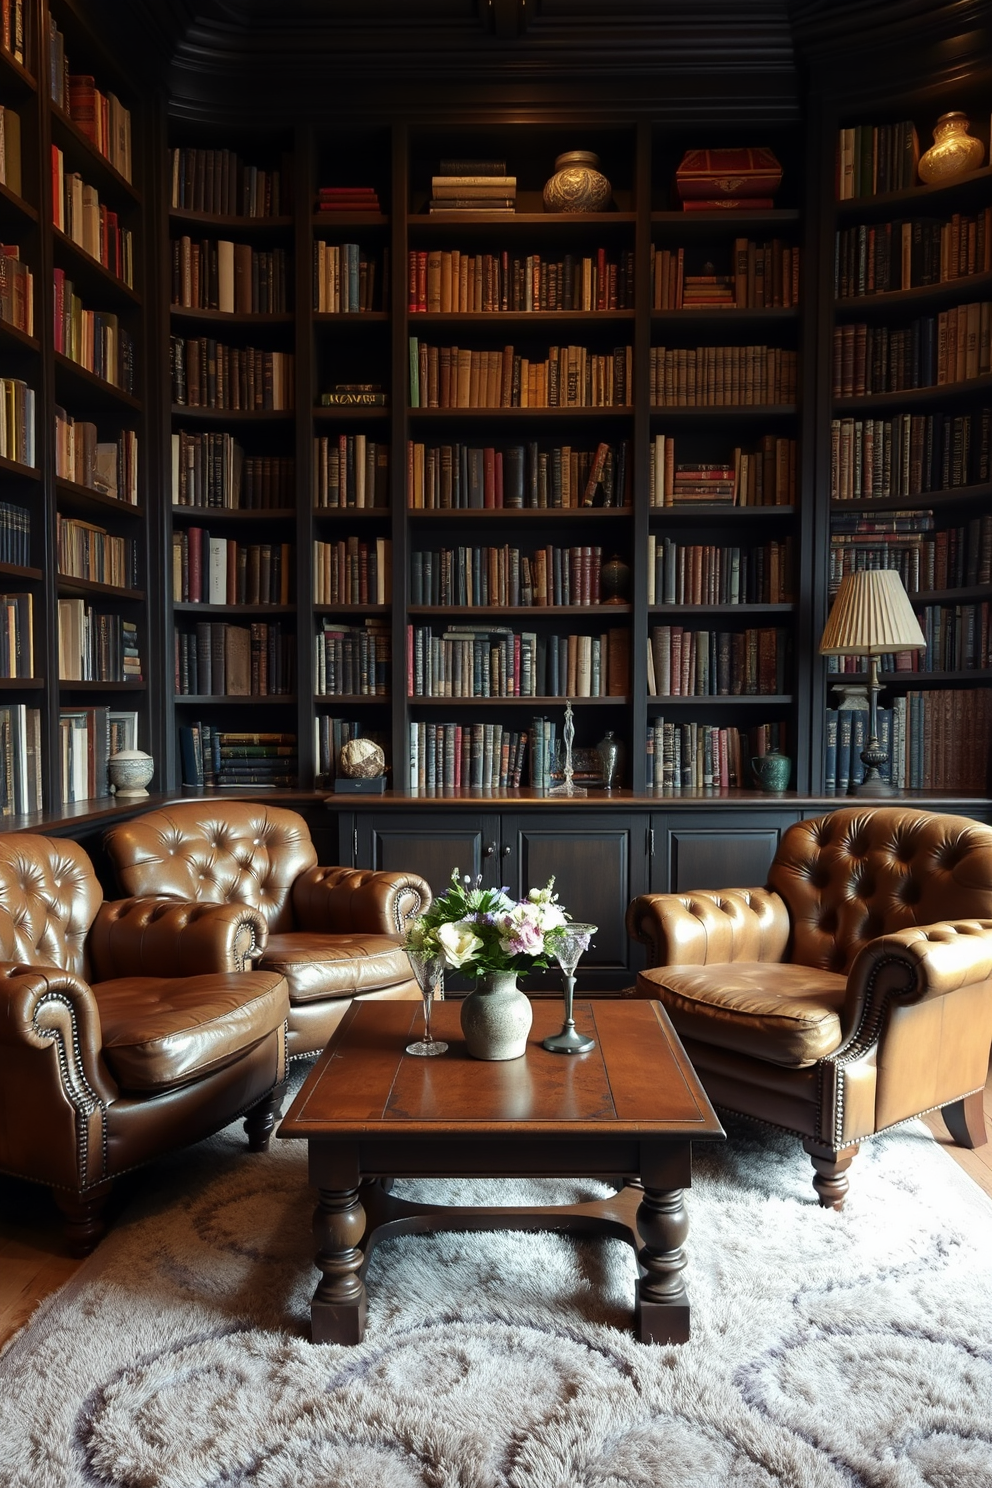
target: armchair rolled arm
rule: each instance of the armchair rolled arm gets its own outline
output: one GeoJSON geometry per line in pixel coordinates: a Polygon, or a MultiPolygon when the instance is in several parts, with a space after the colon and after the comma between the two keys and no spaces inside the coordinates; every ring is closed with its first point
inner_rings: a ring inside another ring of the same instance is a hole
{"type": "Polygon", "coordinates": [[[433,894],[426,880],[413,873],[317,866],[301,874],[294,884],[292,894],[294,910],[299,928],[313,932],[362,933],[404,935],[409,921],[429,908],[433,894]]]}
{"type": "Polygon", "coordinates": [[[95,982],[125,976],[187,976],[213,972],[245,972],[264,950],[268,932],[263,914],[254,907],[239,903],[214,904],[150,898],[132,898],[102,904],[90,933],[89,948],[95,982]]]}
{"type": "Polygon", "coordinates": [[[855,1044],[860,1052],[876,1043],[882,1031],[886,1009],[894,999],[904,1006],[951,994],[959,989],[992,978],[992,920],[961,920],[914,927],[882,936],[866,944],[855,959],[848,976],[846,1000],[841,1014],[843,1042],[836,1054],[848,1053],[855,1044]]]}
{"type": "Polygon", "coordinates": [[[789,912],[782,897],[762,887],[712,891],[696,891],[686,894],[643,894],[634,899],[628,907],[626,918],[627,934],[649,948],[649,966],[698,965],[744,961],[780,962],[785,954],[790,934],[789,912]]]}

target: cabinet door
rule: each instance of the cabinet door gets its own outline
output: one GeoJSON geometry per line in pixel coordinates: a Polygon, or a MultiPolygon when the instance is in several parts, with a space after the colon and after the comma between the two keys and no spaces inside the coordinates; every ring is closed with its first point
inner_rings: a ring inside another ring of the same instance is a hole
{"type": "Polygon", "coordinates": [[[499,819],[495,814],[467,812],[436,812],[418,809],[408,812],[356,813],[357,845],[356,867],[417,872],[427,880],[436,895],[447,889],[453,868],[476,879],[481,874],[485,886],[493,886],[499,883],[499,819]]]}
{"type": "Polygon", "coordinates": [[[684,813],[653,817],[654,851],[651,862],[651,892],[686,892],[696,889],[715,889],[764,886],[769,866],[785,829],[799,818],[799,811],[735,811],[732,818],[715,823],[713,813],[684,813]]]}
{"type": "MultiPolygon", "coordinates": [[[[631,955],[642,948],[630,946],[625,928],[625,915],[630,899],[646,889],[646,818],[619,814],[584,813],[581,809],[567,813],[509,813],[503,817],[501,850],[502,882],[518,898],[534,887],[542,887],[552,875],[561,902],[573,920],[595,923],[599,927],[590,948],[579,964],[577,991],[617,990],[631,983],[636,972],[631,955]]],[[[526,985],[540,991],[555,986],[555,973],[545,972],[533,976],[526,985]]]]}

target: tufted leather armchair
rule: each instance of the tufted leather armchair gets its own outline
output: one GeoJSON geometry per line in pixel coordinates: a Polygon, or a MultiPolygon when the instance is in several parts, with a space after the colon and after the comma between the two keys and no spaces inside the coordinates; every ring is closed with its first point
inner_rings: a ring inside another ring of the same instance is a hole
{"type": "Polygon", "coordinates": [[[421,995],[402,944],[407,920],[429,908],[432,896],[428,883],[416,874],[317,866],[317,855],[304,819],[290,810],[249,802],[196,800],[153,811],[109,830],[104,841],[124,894],[192,902],[253,906],[262,916],[261,932],[245,961],[286,977],[290,996],[289,1052],[292,1059],[322,1050],[353,999],[420,999],[421,995]]]}
{"type": "Polygon", "coordinates": [[[278,1114],[285,1081],[288,997],[285,979],[275,972],[243,972],[244,952],[264,930],[259,914],[246,906],[196,906],[140,900],[107,904],[87,854],[74,842],[20,834],[0,836],[0,1170],[50,1186],[65,1217],[69,1244],[77,1255],[91,1250],[103,1231],[102,1212],[116,1176],[168,1150],[211,1134],[245,1112],[250,1148],[264,1151],[278,1114]]]}
{"type": "Polygon", "coordinates": [[[845,809],[789,827],[770,867],[767,888],[640,896],[628,906],[627,931],[649,948],[649,969],[639,973],[633,995],[663,1002],[713,1104],[797,1133],[812,1159],[820,1204],[840,1209],[849,1186],[846,1173],[862,1139],[911,1117],[939,1107],[956,1143],[976,1147],[987,1140],[982,1103],[992,1043],[992,829],[969,819],[895,807],[845,809]]]}

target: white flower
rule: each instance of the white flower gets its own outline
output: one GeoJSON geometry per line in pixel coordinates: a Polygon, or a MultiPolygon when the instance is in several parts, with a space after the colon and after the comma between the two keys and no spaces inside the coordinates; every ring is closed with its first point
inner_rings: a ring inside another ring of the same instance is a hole
{"type": "Polygon", "coordinates": [[[567,924],[566,916],[557,903],[558,896],[552,892],[554,880],[553,877],[543,889],[531,889],[528,893],[527,899],[530,904],[539,908],[538,923],[545,933],[553,929],[560,928],[567,924]]]}
{"type": "Polygon", "coordinates": [[[472,960],[477,952],[483,948],[483,942],[475,933],[471,924],[465,921],[456,921],[439,926],[436,933],[447,969],[457,970],[472,960]]]}

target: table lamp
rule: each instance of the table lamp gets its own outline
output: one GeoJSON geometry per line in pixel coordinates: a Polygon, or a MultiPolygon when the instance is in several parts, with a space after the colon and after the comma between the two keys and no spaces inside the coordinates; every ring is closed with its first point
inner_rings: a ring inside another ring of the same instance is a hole
{"type": "Polygon", "coordinates": [[[875,797],[896,795],[896,789],[880,777],[879,768],[886,760],[886,751],[879,747],[877,708],[880,686],[878,678],[878,657],[883,654],[925,648],[926,641],[897,570],[860,570],[844,577],[834,600],[819,646],[821,655],[865,655],[870,659],[869,700],[869,739],[860,755],[865,767],[864,781],[854,789],[853,794],[875,797]]]}

